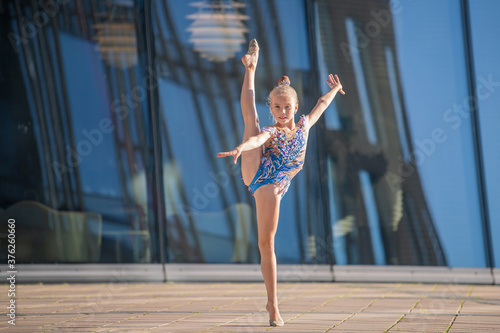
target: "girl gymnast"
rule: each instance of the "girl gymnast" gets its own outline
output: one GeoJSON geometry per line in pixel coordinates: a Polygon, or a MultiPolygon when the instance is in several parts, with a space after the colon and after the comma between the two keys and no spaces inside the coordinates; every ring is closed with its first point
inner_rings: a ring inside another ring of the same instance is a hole
{"type": "Polygon", "coordinates": [[[276,123],[271,126],[260,129],[258,116],[255,103],[255,89],[254,85],[255,73],[259,56],[259,47],[257,42],[254,38],[250,43],[248,53],[241,58],[246,69],[241,94],[241,107],[245,126],[243,139],[243,143],[231,151],[218,153],[217,157],[223,157],[232,156],[235,164],[241,154],[241,168],[243,180],[254,196],[256,203],[258,230],[258,244],[261,257],[261,270],[264,280],[268,298],[266,309],[269,314],[271,327],[285,325],[278,309],[277,288],[277,275],[276,258],[274,250],[274,240],[278,222],[281,199],[287,191],[291,180],[302,168],[304,160],[309,130],[317,121],[330,104],[338,92],[345,94],[337,75],[329,74],[327,82],[331,90],[323,95],[309,114],[300,116],[300,120],[295,124],[294,117],[298,109],[298,99],[296,91],[290,86],[290,80],[286,75],[279,79],[278,85],[269,94],[268,101],[271,113],[276,123]]]}

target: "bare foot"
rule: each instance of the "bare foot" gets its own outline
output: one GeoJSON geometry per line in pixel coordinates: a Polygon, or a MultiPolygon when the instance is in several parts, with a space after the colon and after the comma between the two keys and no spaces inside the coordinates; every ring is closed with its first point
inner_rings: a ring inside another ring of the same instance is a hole
{"type": "Polygon", "coordinates": [[[252,39],[249,44],[249,48],[247,54],[244,55],[241,59],[242,63],[244,64],[247,69],[254,69],[258,66],[257,65],[259,54],[259,47],[257,42],[256,39],[252,39]]]}
{"type": "Polygon", "coordinates": [[[277,306],[272,306],[272,305],[268,303],[266,306],[266,310],[268,311],[270,320],[271,321],[283,322],[283,320],[280,315],[279,310],[277,306]]]}

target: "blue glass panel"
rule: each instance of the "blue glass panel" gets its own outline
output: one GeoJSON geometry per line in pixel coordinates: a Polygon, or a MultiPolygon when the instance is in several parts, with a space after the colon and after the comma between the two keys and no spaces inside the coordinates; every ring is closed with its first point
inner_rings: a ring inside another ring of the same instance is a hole
{"type": "Polygon", "coordinates": [[[372,188],[372,184],[370,179],[370,175],[365,171],[363,170],[359,172],[359,176],[361,185],[362,195],[366,209],[368,224],[374,256],[374,260],[375,264],[379,265],[383,265],[386,263],[385,260],[384,245],[382,241],[381,228],[375,200],[372,188]]]}
{"type": "Polygon", "coordinates": [[[405,1],[378,2],[366,1],[347,4],[341,1],[317,0],[315,16],[318,21],[315,28],[319,68],[325,68],[324,63],[338,72],[347,94],[335,100],[340,126],[327,125],[323,155],[334,167],[328,167],[329,194],[335,193],[335,209],[329,211],[333,226],[335,257],[339,263],[356,264],[373,264],[383,262],[381,255],[373,252],[374,247],[384,249],[386,264],[435,265],[485,267],[485,258],[471,122],[469,118],[461,115],[467,111],[468,93],[462,14],[459,2],[405,1]],[[367,188],[367,178],[371,179],[371,192],[367,188]],[[364,176],[355,178],[362,171],[364,176]]]}
{"type": "Polygon", "coordinates": [[[10,160],[12,164],[0,168],[2,183],[0,190],[0,213],[17,218],[20,235],[18,244],[23,250],[17,258],[19,262],[50,263],[79,263],[112,262],[145,263],[159,261],[157,223],[152,205],[151,158],[149,112],[147,90],[151,88],[144,81],[148,73],[141,59],[145,45],[142,10],[130,2],[113,3],[108,6],[99,2],[91,6],[85,0],[77,11],[74,1],[61,4],[54,13],[54,18],[41,25],[37,21],[37,15],[45,13],[42,3],[9,3],[0,13],[2,35],[7,36],[11,31],[20,35],[19,43],[0,50],[1,65],[0,74],[1,133],[8,133],[14,149],[2,149],[2,160],[10,160]],[[36,33],[30,36],[17,29],[20,20],[36,29],[36,33]]]}
{"type": "Polygon", "coordinates": [[[388,78],[390,87],[392,102],[394,106],[398,132],[401,143],[402,151],[403,156],[406,162],[411,162],[410,153],[408,143],[408,139],[405,126],[401,100],[398,92],[397,81],[397,77],[395,67],[394,57],[392,51],[389,47],[385,47],[385,51],[388,73],[388,78]]]}
{"type": "Polygon", "coordinates": [[[472,128],[469,116],[462,116],[468,108],[468,99],[467,82],[460,2],[448,2],[418,1],[401,5],[397,14],[393,15],[397,50],[397,59],[401,73],[401,82],[413,149],[411,153],[420,176],[426,200],[449,266],[485,267],[485,259],[479,209],[472,136],[472,128]]]}
{"type": "MultiPolygon", "coordinates": [[[[352,65],[354,69],[356,87],[358,90],[362,112],[366,129],[366,134],[370,143],[375,144],[377,141],[377,134],[374,122],[374,117],[369,98],[367,89],[367,85],[360,55],[360,52],[356,51],[351,52],[352,58],[352,65]]],[[[357,28],[354,21],[350,18],[347,18],[345,22],[346,26],[348,43],[352,48],[352,50],[358,50],[362,48],[358,43],[358,37],[356,33],[357,28]]]]}
{"type": "Polygon", "coordinates": [[[491,230],[491,237],[493,244],[494,267],[500,267],[500,240],[494,235],[500,235],[500,191],[500,151],[498,144],[500,133],[500,65],[498,61],[498,54],[500,54],[500,44],[496,42],[500,28],[500,21],[497,16],[500,11],[500,1],[468,1],[470,8],[470,13],[474,64],[476,79],[476,95],[479,111],[479,123],[482,147],[488,209],[491,230]]]}

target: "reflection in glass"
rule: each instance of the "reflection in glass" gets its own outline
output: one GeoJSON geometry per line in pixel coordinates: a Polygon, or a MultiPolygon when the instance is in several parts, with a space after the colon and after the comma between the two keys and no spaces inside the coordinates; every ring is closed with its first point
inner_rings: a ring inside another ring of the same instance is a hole
{"type": "Polygon", "coordinates": [[[385,49],[386,60],[388,72],[388,80],[389,80],[391,96],[396,118],[399,137],[401,142],[402,154],[406,163],[411,162],[409,148],[408,143],[408,139],[404,122],[402,107],[400,97],[398,92],[397,81],[394,58],[392,50],[388,46],[385,49]]]}
{"type": "Polygon", "coordinates": [[[401,73],[397,62],[391,60],[391,55],[386,52],[396,48],[394,25],[379,22],[392,19],[388,3],[372,2],[346,7],[342,1],[316,1],[319,26],[332,28],[320,30],[318,40],[324,53],[318,56],[342,77],[347,93],[345,98],[336,100],[342,127],[337,130],[329,128],[322,133],[323,141],[328,142],[323,153],[332,161],[334,173],[328,173],[328,182],[332,182],[336,189],[328,191],[336,193],[336,219],[333,223],[334,242],[342,242],[343,246],[334,245],[336,259],[338,263],[357,264],[383,264],[446,265],[446,260],[433,224],[422,187],[419,172],[414,159],[405,159],[412,150],[411,144],[404,136],[412,137],[407,122],[407,109],[400,82],[401,73]]]}
{"type": "Polygon", "coordinates": [[[366,210],[367,227],[369,231],[371,237],[371,241],[373,245],[374,259],[374,263],[377,265],[381,265],[385,264],[385,256],[384,245],[382,241],[380,224],[375,200],[372,190],[372,184],[370,179],[370,175],[366,171],[362,170],[359,173],[362,196],[366,210]]]}
{"type": "MultiPolygon", "coordinates": [[[[424,234],[430,226],[435,230],[447,264],[452,267],[486,267],[481,221],[481,207],[479,203],[479,189],[477,179],[477,163],[474,152],[473,125],[467,113],[470,93],[468,89],[467,61],[465,57],[463,9],[460,2],[442,2],[420,1],[408,3],[398,14],[391,15],[394,21],[396,46],[392,47],[395,61],[400,70],[398,77],[403,94],[404,116],[408,125],[406,132],[410,140],[410,151],[413,158],[427,207],[427,212],[423,213],[418,198],[413,196],[415,212],[424,217],[421,229],[424,234]],[[433,10],[429,11],[431,5],[433,10]]],[[[438,247],[433,240],[426,252],[430,253],[438,247]]]]}
{"type": "Polygon", "coordinates": [[[245,4],[235,2],[231,0],[227,1],[223,0],[221,1],[203,1],[190,3],[190,6],[198,7],[198,12],[187,16],[187,18],[195,21],[186,29],[192,34],[188,41],[194,44],[194,50],[200,53],[202,58],[206,58],[210,61],[222,62],[235,56],[234,55],[242,50],[242,44],[246,42],[244,35],[248,30],[243,23],[244,20],[249,20],[248,16],[240,14],[238,10],[245,7],[245,4]]]}
{"type": "Polygon", "coordinates": [[[4,215],[18,216],[19,241],[25,246],[25,252],[19,252],[18,262],[50,263],[55,262],[124,262],[147,263],[159,260],[154,216],[149,193],[152,184],[147,92],[151,89],[146,78],[148,73],[140,56],[139,41],[144,39],[141,11],[132,1],[66,1],[54,8],[53,15],[47,15],[43,2],[6,1],[0,16],[0,30],[2,36],[13,34],[21,38],[1,50],[1,71],[6,79],[0,82],[2,112],[7,121],[1,121],[1,132],[7,132],[13,144],[12,149],[2,150],[2,160],[8,160],[12,163],[0,169],[3,184],[0,188],[1,206],[4,215]],[[26,35],[26,25],[36,28],[36,34],[26,35]],[[35,19],[47,17],[43,24],[35,19]],[[14,90],[5,88],[12,85],[14,90]]]}
{"type": "MultiPolygon", "coordinates": [[[[335,104],[331,104],[328,108],[323,114],[325,125],[329,129],[336,130],[340,128],[340,121],[337,109],[335,104]]],[[[326,53],[322,48],[322,43],[316,43],[316,50],[318,65],[318,73],[328,73],[328,65],[323,55],[326,53]]],[[[321,29],[332,29],[328,25],[324,25],[320,26],[320,21],[315,19],[314,24],[314,33],[317,37],[321,35],[321,29]]],[[[319,80],[322,95],[327,93],[329,87],[322,84],[323,80],[319,80]]],[[[316,18],[319,16],[318,10],[318,6],[319,5],[315,4],[314,9],[316,18]]],[[[324,22],[327,24],[330,22],[324,22]]],[[[331,43],[335,43],[332,40],[331,43]]]]}
{"type": "MultiPolygon", "coordinates": [[[[497,209],[499,153],[496,145],[498,133],[498,44],[492,43],[491,27],[498,5],[470,2],[480,126],[471,125],[462,29],[463,7],[457,2],[409,1],[405,2],[320,0],[187,1],[161,0],[150,2],[152,18],[147,27],[141,1],[67,1],[27,39],[25,19],[32,23],[44,2],[7,0],[0,7],[0,35],[7,36],[0,54],[0,140],[7,143],[0,151],[0,217],[18,219],[19,262],[145,263],[158,261],[163,250],[169,263],[259,263],[254,201],[242,182],[239,167],[215,157],[216,152],[227,150],[241,142],[243,127],[239,103],[243,68],[239,60],[250,38],[258,38],[261,48],[255,93],[261,126],[271,125],[266,97],[280,76],[288,74],[299,95],[299,113],[307,113],[326,88],[325,77],[329,72],[338,73],[348,94],[337,99],[310,134],[304,170],[296,177],[282,203],[281,217],[276,239],[278,263],[485,266],[481,216],[487,213],[478,203],[477,168],[471,131],[479,131],[484,157],[484,170],[492,235],[500,229],[497,209]],[[161,134],[161,171],[154,168],[153,132],[161,134]],[[163,198],[154,190],[153,173],[163,173],[163,198]],[[155,216],[159,200],[165,200],[166,216],[155,216]],[[146,63],[146,49],[153,50],[154,65],[146,63]],[[159,122],[154,128],[149,119],[158,112],[159,122]],[[168,247],[160,249],[160,239],[168,239],[168,247]],[[157,96],[159,105],[151,105],[149,97],[157,96]],[[146,38],[145,28],[151,28],[153,39],[146,38]]],[[[496,264],[500,261],[500,242],[493,240],[496,264]]]]}
{"type": "Polygon", "coordinates": [[[375,145],[377,141],[377,136],[376,129],[373,118],[374,118],[370,104],[370,100],[367,89],[367,84],[365,80],[365,73],[363,68],[359,50],[363,47],[358,44],[359,37],[356,30],[359,30],[351,18],[346,18],[346,25],[348,41],[350,47],[352,65],[354,69],[355,81],[357,85],[357,89],[360,99],[361,108],[366,129],[366,134],[370,143],[375,145]]]}
{"type": "Polygon", "coordinates": [[[500,100],[499,84],[500,78],[500,68],[497,56],[500,52],[500,44],[494,41],[500,28],[500,22],[496,14],[500,11],[500,1],[468,1],[470,17],[474,74],[476,79],[476,99],[478,110],[479,128],[481,147],[483,154],[483,164],[485,188],[487,199],[487,212],[490,224],[489,228],[490,234],[484,237],[490,237],[493,253],[494,267],[500,267],[500,240],[495,236],[500,235],[500,188],[500,152],[498,148],[498,136],[500,132],[500,114],[499,110],[500,100]]]}
{"type": "Polygon", "coordinates": [[[95,24],[94,28],[97,32],[95,38],[98,42],[101,55],[108,65],[122,66],[126,68],[137,65],[137,43],[135,33],[135,25],[128,23],[107,23],[95,24]]]}

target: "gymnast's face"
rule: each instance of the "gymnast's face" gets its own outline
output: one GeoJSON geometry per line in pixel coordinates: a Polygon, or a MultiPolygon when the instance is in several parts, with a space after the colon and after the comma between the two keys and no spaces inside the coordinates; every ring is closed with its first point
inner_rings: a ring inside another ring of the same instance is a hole
{"type": "Polygon", "coordinates": [[[298,105],[296,99],[291,96],[287,95],[275,95],[277,96],[272,96],[271,101],[271,112],[278,125],[286,126],[291,124],[291,122],[294,122],[294,116],[298,109],[298,105]]]}

